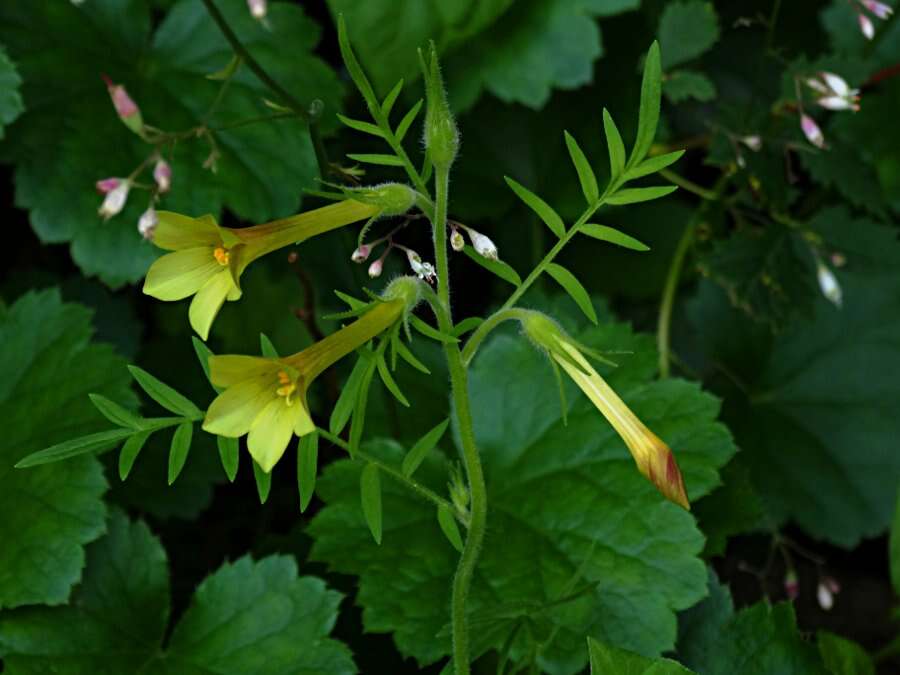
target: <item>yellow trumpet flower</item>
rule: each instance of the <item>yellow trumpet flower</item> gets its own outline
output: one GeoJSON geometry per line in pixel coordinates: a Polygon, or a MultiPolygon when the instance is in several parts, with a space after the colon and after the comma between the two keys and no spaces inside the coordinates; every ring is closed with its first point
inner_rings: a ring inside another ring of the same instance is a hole
{"type": "Polygon", "coordinates": [[[204,431],[223,436],[236,438],[247,434],[250,454],[265,472],[270,472],[285,451],[293,435],[302,436],[315,430],[307,404],[307,390],[317,376],[331,365],[391,327],[419,301],[419,282],[411,277],[399,277],[388,286],[381,302],[377,303],[352,323],[296,354],[282,358],[268,358],[240,355],[211,356],[209,362],[212,384],[225,388],[209,407],[203,425],[204,431]]]}
{"type": "Polygon", "coordinates": [[[689,510],[690,506],[683,479],[674,455],[669,447],[643,424],[592,366],[582,353],[583,347],[567,336],[563,330],[549,318],[537,312],[530,312],[522,321],[524,332],[541,348],[567,373],[609,422],[623,440],[631,453],[641,473],[653,483],[667,499],[689,510]]]}
{"type": "Polygon", "coordinates": [[[212,215],[193,218],[166,211],[157,212],[159,220],[153,235],[153,244],[173,252],[163,256],[153,263],[147,273],[143,288],[144,293],[164,301],[174,301],[193,296],[189,312],[190,325],[205,340],[216,316],[226,299],[233,301],[241,298],[240,277],[250,263],[263,255],[320,234],[376,215],[380,211],[377,204],[348,199],[322,208],[268,223],[241,229],[220,227],[212,215]]]}

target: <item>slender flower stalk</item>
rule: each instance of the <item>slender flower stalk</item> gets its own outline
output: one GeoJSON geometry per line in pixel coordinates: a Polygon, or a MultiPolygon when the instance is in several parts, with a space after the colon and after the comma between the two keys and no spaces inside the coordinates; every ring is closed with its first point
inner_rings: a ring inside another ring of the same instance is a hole
{"type": "Polygon", "coordinates": [[[307,405],[307,390],[317,376],[333,364],[391,327],[417,304],[419,297],[419,282],[409,277],[400,277],[388,285],[382,300],[351,324],[296,354],[283,358],[268,358],[239,355],[210,356],[209,362],[212,384],[225,389],[209,406],[203,425],[204,430],[218,435],[236,438],[247,434],[249,452],[264,471],[269,473],[284,453],[292,437],[305,435],[316,430],[307,405]]]}
{"type": "Polygon", "coordinates": [[[378,209],[377,205],[347,200],[318,209],[256,226],[239,229],[220,227],[212,215],[193,218],[161,210],[152,240],[159,247],[172,252],[155,261],[148,271],[143,288],[144,293],[164,301],[174,301],[194,296],[189,312],[190,323],[195,331],[205,340],[215,317],[226,300],[236,301],[241,297],[240,277],[251,262],[271,252],[372,216],[378,209]]]}
{"type": "Polygon", "coordinates": [[[552,359],[555,368],[560,365],[610,423],[625,443],[641,473],[653,483],[667,499],[687,509],[690,507],[682,476],[674,455],[668,446],[649,430],[596,371],[581,352],[591,352],[571,338],[552,320],[538,312],[527,312],[522,319],[523,330],[528,337],[552,359]]]}

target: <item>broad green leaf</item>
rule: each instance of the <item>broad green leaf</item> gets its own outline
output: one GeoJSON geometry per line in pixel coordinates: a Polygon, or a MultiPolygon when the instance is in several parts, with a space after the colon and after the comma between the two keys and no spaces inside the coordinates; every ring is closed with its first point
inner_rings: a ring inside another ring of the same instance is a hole
{"type": "Polygon", "coordinates": [[[571,159],[576,169],[581,187],[583,193],[588,204],[595,204],[599,198],[599,190],[596,177],[591,167],[589,162],[575,139],[567,131],[564,132],[565,140],[571,159]]]}
{"type": "Polygon", "coordinates": [[[28,468],[61,461],[82,455],[93,455],[113,448],[122,440],[136,433],[134,429],[115,429],[87,435],[68,440],[25,456],[14,465],[18,469],[28,468]]]}
{"type": "Polygon", "coordinates": [[[271,484],[272,476],[271,472],[267,473],[253,460],[252,463],[252,467],[260,504],[265,504],[268,498],[271,488],[271,484]]]}
{"type": "Polygon", "coordinates": [[[188,607],[170,631],[169,571],[166,556],[160,543],[142,522],[132,522],[118,512],[108,522],[108,534],[88,548],[88,561],[83,580],[68,605],[60,607],[27,607],[0,615],[0,650],[4,654],[5,674],[20,675],[41,672],[63,675],[146,673],[156,675],[181,675],[207,673],[238,675],[254,672],[274,672],[286,675],[352,675],[357,672],[347,646],[328,637],[336,621],[341,596],[315,577],[298,577],[296,562],[288,556],[271,556],[255,562],[248,556],[225,564],[199,584],[188,607]]]}
{"type": "Polygon", "coordinates": [[[659,37],[662,55],[662,67],[666,70],[697,58],[709,50],[719,38],[718,18],[712,3],[705,0],[678,0],[667,4],[660,20],[659,37]]]}
{"type": "Polygon", "coordinates": [[[342,387],[339,397],[332,410],[329,422],[329,431],[333,434],[340,434],[350,419],[365,374],[371,362],[371,355],[366,357],[360,356],[357,360],[347,380],[342,387]]]}
{"type": "Polygon", "coordinates": [[[89,394],[90,400],[101,414],[114,424],[121,427],[132,429],[140,429],[142,425],[142,421],[140,417],[117,403],[101,395],[95,394],[89,394]]]}
{"type": "Polygon", "coordinates": [[[611,196],[607,198],[606,203],[610,205],[624,205],[648,201],[660,198],[668,195],[677,190],[677,186],[656,186],[658,187],[635,188],[630,188],[620,189],[611,196]]]}
{"type": "Polygon", "coordinates": [[[403,161],[395,155],[372,153],[353,153],[346,156],[355,161],[376,165],[398,167],[404,167],[403,161]]]}
{"type": "Polygon", "coordinates": [[[671,659],[660,658],[652,659],[618,648],[588,637],[588,645],[591,675],[689,675],[693,672],[671,659]]]}
{"type": "Polygon", "coordinates": [[[812,536],[852,548],[862,537],[881,535],[893,520],[900,470],[900,456],[891,449],[900,432],[900,422],[890,402],[900,398],[900,384],[893,375],[900,361],[900,285],[895,274],[900,261],[900,248],[893,229],[853,217],[843,208],[823,211],[810,225],[828,251],[840,251],[850,262],[836,273],[845,298],[841,310],[821,297],[816,299],[812,318],[795,320],[774,337],[766,326],[757,326],[730,308],[727,297],[705,284],[687,309],[698,348],[733,377],[715,382],[732,398],[727,419],[742,449],[739,459],[749,470],[753,482],[774,522],[792,519],[812,536]],[[727,384],[736,380],[741,388],[727,384]]]}
{"type": "Polygon", "coordinates": [[[565,234],[566,229],[562,219],[551,206],[542,199],[509,177],[505,177],[506,183],[521,200],[532,209],[558,238],[562,238],[565,234]]]}
{"type": "Polygon", "coordinates": [[[379,467],[373,463],[368,463],[362,471],[360,477],[360,496],[363,514],[372,536],[377,544],[381,545],[382,535],[382,499],[379,467]]]}
{"type": "Polygon", "coordinates": [[[626,159],[626,151],[620,134],[611,115],[605,107],[603,110],[603,120],[604,128],[610,161],[610,168],[612,177],[618,177],[624,170],[626,159]]]}
{"type": "Polygon", "coordinates": [[[601,225],[589,223],[581,226],[579,231],[593,238],[615,244],[622,247],[638,251],[646,251],[650,250],[648,246],[614,228],[601,225]]]}
{"type": "MultiPolygon", "coordinates": [[[[706,594],[706,569],[698,557],[704,540],[689,514],[666,502],[639,473],[620,439],[585,398],[569,383],[569,423],[563,427],[552,373],[541,354],[520,338],[499,334],[484,345],[469,373],[476,436],[488,479],[489,523],[470,601],[473,656],[501,647],[523,620],[543,627],[540,639],[547,638],[539,663],[542,672],[570,675],[587,666],[586,636],[602,635],[612,645],[650,656],[674,647],[676,609],[688,608],[706,594]]],[[[335,572],[359,576],[358,596],[367,632],[392,632],[397,648],[423,665],[443,658],[450,648],[445,599],[457,564],[458,554],[435,521],[434,508],[393,480],[383,485],[383,546],[374,546],[356,497],[364,462],[341,461],[330,465],[319,478],[317,492],[325,503],[309,527],[314,540],[312,558],[327,562],[335,572]]],[[[585,333],[572,332],[580,340],[599,349],[633,352],[605,377],[650,428],[674,448],[693,499],[706,494],[718,483],[717,471],[736,451],[727,430],[715,421],[719,402],[691,383],[675,380],[656,381],[654,338],[633,335],[625,325],[606,323],[585,333]]],[[[430,453],[416,471],[416,481],[437,491],[445,491],[449,463],[438,453],[430,453]]],[[[392,441],[369,442],[365,451],[394,466],[401,461],[403,449],[392,441]]],[[[513,642],[514,659],[525,658],[533,645],[527,631],[519,631],[513,642]]]]}
{"type": "Polygon", "coordinates": [[[455,518],[449,506],[442,503],[437,507],[437,521],[443,533],[454,548],[459,552],[463,552],[463,541],[455,518]]]}
{"type": "Polygon", "coordinates": [[[298,448],[297,467],[297,477],[301,512],[305,512],[314,494],[317,475],[318,455],[318,445],[319,437],[318,433],[312,433],[301,437],[298,448]]]}
{"type": "Polygon", "coordinates": [[[700,675],[734,675],[736,664],[740,664],[740,672],[753,673],[777,673],[781,675],[827,675],[814,645],[805,641],[797,628],[793,605],[783,602],[773,606],[764,601],[735,613],[729,590],[720,584],[711,571],[709,597],[680,616],[678,653],[681,661],[700,675]]]}
{"type": "Polygon", "coordinates": [[[654,41],[649,50],[645,61],[641,92],[638,128],[635,143],[627,164],[627,168],[632,168],[641,162],[647,154],[653,142],[655,136],[660,114],[661,82],[660,50],[658,43],[654,41]]]}
{"type": "Polygon", "coordinates": [[[590,297],[587,291],[574,275],[565,268],[555,263],[551,263],[546,266],[546,271],[571,297],[592,323],[597,324],[597,317],[590,297]]]}
{"type": "Polygon", "coordinates": [[[521,285],[521,278],[515,270],[508,264],[500,260],[491,260],[486,258],[478,253],[470,246],[467,244],[463,251],[470,259],[505,281],[517,287],[521,285]]]}
{"type": "Polygon", "coordinates": [[[702,102],[712,101],[717,96],[717,90],[713,82],[703,74],[692,70],[681,69],[668,74],[663,84],[663,91],[670,102],[677,104],[692,99],[702,102]]]}
{"type": "Polygon", "coordinates": [[[181,472],[187,459],[190,448],[193,431],[193,422],[184,422],[178,426],[174,432],[170,448],[168,464],[168,474],[167,481],[169,485],[173,484],[181,472]]]}
{"type": "MultiPolygon", "coordinates": [[[[159,22],[153,21],[147,0],[102,0],[82,3],[54,2],[0,3],[0,39],[19,68],[27,111],[17,121],[6,154],[16,165],[16,202],[28,210],[32,227],[44,243],[70,243],[72,257],[83,273],[115,286],[138,281],[159,252],[136,231],[139,214],[148,207],[148,194],[134,190],[124,211],[104,224],[96,213],[101,199],[92,188],[98,178],[128,175],[154,150],[120,123],[99,74],[105,73],[128,88],[148,124],[177,133],[198,125],[211,107],[221,84],[205,77],[231,59],[233,51],[200,1],[179,0],[159,22]],[[41,26],[42,41],[29,36],[31,26],[41,26]],[[104,49],[85,49],[85,45],[103,45],[104,49]]],[[[212,151],[205,139],[180,140],[172,153],[173,187],[157,207],[190,214],[220,213],[225,207],[242,219],[260,223],[297,212],[302,187],[313,187],[318,172],[314,152],[304,123],[298,119],[282,119],[214,132],[220,155],[216,174],[201,167],[212,151]]],[[[254,20],[243,3],[222,2],[217,4],[237,36],[273,78],[307,104],[317,97],[326,103],[323,125],[333,128],[344,88],[333,69],[313,53],[322,29],[295,4],[271,3],[267,27],[254,20]]],[[[274,96],[246,66],[233,78],[224,99],[208,122],[213,128],[271,114],[264,101],[274,96]]],[[[139,179],[151,182],[146,172],[139,179]]]]}
{"type": "Polygon", "coordinates": [[[731,536],[752,532],[770,533],[775,526],[767,516],[765,507],[759,494],[753,485],[746,467],[734,460],[721,471],[722,484],[710,494],[691,506],[692,510],[706,536],[705,558],[725,555],[728,540],[731,536]]]}
{"type": "Polygon", "coordinates": [[[24,105],[20,91],[21,79],[15,65],[6,53],[2,45],[0,45],[0,141],[5,136],[5,127],[12,123],[24,110],[24,105]]]}
{"type": "Polygon", "coordinates": [[[676,151],[648,158],[633,168],[626,172],[626,179],[631,180],[653,174],[667,167],[675,162],[683,156],[685,150],[676,151]]]}
{"type": "Polygon", "coordinates": [[[877,675],[873,660],[862,646],[855,642],[829,632],[820,630],[817,634],[818,649],[824,665],[830,675],[877,675]]]}
{"type": "Polygon", "coordinates": [[[240,450],[239,439],[217,436],[216,438],[219,455],[222,466],[229,481],[233,483],[237,474],[239,463],[240,450]]]}
{"type": "Polygon", "coordinates": [[[129,365],[128,369],[132,376],[150,398],[151,398],[164,408],[178,415],[197,420],[203,417],[203,413],[187,398],[149,373],[134,365],[129,365]]]}
{"type": "Polygon", "coordinates": [[[120,479],[124,482],[130,473],[136,459],[152,432],[148,431],[144,431],[130,436],[123,445],[120,451],[118,467],[120,479]]]}
{"type": "Polygon", "coordinates": [[[555,88],[576,89],[593,81],[593,62],[604,53],[597,19],[638,8],[638,0],[545,0],[540,2],[514,3],[510,0],[453,0],[438,4],[422,3],[417,0],[372,0],[362,3],[351,0],[328,0],[332,13],[345,15],[352,42],[371,76],[375,89],[383,93],[401,77],[411,83],[420,76],[415,47],[434,39],[440,55],[452,101],[457,112],[470,107],[486,91],[506,102],[518,102],[532,108],[543,108],[555,88]]]}
{"type": "MultiPolygon", "coordinates": [[[[0,456],[0,541],[0,608],[42,603],[57,604],[67,601],[71,587],[81,579],[85,545],[103,534],[107,512],[101,498],[107,488],[100,463],[93,457],[75,457],[64,462],[18,470],[12,466],[30,452],[110,427],[89,401],[88,393],[99,393],[131,407],[137,404],[124,363],[108,345],[91,343],[91,312],[82,306],[62,302],[56,289],[26,294],[0,312],[0,419],[5,421],[0,456]]],[[[116,430],[120,437],[102,444],[108,449],[132,433],[128,430],[116,430]]]]}
{"type": "Polygon", "coordinates": [[[404,457],[401,468],[403,474],[410,478],[428,454],[437,444],[443,436],[450,422],[449,418],[443,421],[429,431],[418,440],[404,457]]]}

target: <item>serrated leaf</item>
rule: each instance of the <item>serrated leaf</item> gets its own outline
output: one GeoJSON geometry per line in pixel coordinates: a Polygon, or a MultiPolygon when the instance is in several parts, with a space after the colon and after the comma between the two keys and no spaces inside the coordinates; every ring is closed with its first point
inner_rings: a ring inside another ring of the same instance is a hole
{"type": "Polygon", "coordinates": [[[318,453],[318,445],[319,437],[318,433],[310,433],[300,438],[297,461],[297,476],[301,513],[306,511],[314,493],[317,475],[318,453]]]}
{"type": "Polygon", "coordinates": [[[395,134],[397,141],[402,142],[412,124],[415,120],[423,104],[423,99],[419,99],[402,119],[398,125],[395,134]]]}
{"type": "Polygon", "coordinates": [[[671,165],[683,156],[685,150],[676,151],[648,158],[643,161],[635,167],[626,172],[626,180],[632,180],[653,174],[671,165]]]}
{"type": "Polygon", "coordinates": [[[404,457],[401,467],[402,473],[407,477],[411,477],[430,451],[435,447],[442,437],[450,422],[449,418],[444,420],[427,432],[418,440],[404,457]]]}
{"type": "MultiPolygon", "coordinates": [[[[537,350],[519,339],[497,334],[483,346],[469,373],[476,438],[488,480],[489,517],[485,541],[470,597],[470,634],[473,659],[491,649],[502,649],[518,621],[544,627],[536,638],[521,631],[509,651],[523,668],[536,640],[541,640],[541,670],[566,675],[577,673],[587,664],[586,636],[601,634],[614,646],[650,655],[672,648],[675,638],[674,611],[694,604],[706,594],[706,570],[698,555],[704,543],[689,514],[666,502],[637,471],[622,442],[583,396],[571,396],[568,427],[563,427],[551,371],[537,350]]],[[[433,588],[448,588],[459,557],[435,521],[435,509],[398,483],[386,481],[383,486],[383,530],[386,543],[402,540],[403,546],[374,546],[357,502],[361,464],[344,461],[331,464],[319,478],[317,492],[325,503],[308,529],[314,538],[312,558],[327,562],[333,571],[359,576],[357,600],[363,608],[365,630],[391,633],[402,654],[415,657],[421,666],[438,661],[451,651],[446,608],[433,603],[433,588]]],[[[589,346],[632,353],[605,377],[642,420],[676,450],[691,496],[700,497],[717,484],[717,470],[736,452],[727,430],[715,421],[720,403],[690,382],[656,379],[653,336],[634,336],[624,324],[604,324],[585,333],[570,332],[589,346]]],[[[440,453],[431,453],[416,471],[416,482],[440,492],[446,489],[448,463],[440,453]]],[[[366,452],[389,465],[399,462],[404,449],[389,440],[366,444],[366,452]]]]}
{"type": "Polygon", "coordinates": [[[355,161],[370,164],[383,166],[404,167],[403,161],[395,155],[391,155],[378,153],[353,153],[346,156],[355,161]]]}
{"type": "Polygon", "coordinates": [[[150,431],[143,431],[130,436],[123,445],[120,451],[118,466],[120,480],[125,481],[130,473],[136,459],[152,432],[150,431]]]}
{"type": "Polygon", "coordinates": [[[641,92],[638,129],[634,146],[626,168],[631,168],[640,163],[648,153],[656,134],[660,111],[661,89],[661,76],[660,51],[658,43],[654,42],[649,49],[645,63],[641,92]]]}
{"type": "Polygon", "coordinates": [[[385,137],[384,136],[380,128],[376,125],[369,122],[361,121],[349,118],[341,114],[337,114],[338,119],[346,126],[355,130],[381,138],[385,137]]]}
{"type": "Polygon", "coordinates": [[[676,662],[669,659],[661,658],[652,659],[635,653],[620,649],[588,637],[588,645],[591,675],[689,675],[693,672],[676,662]]]}
{"type": "Polygon", "coordinates": [[[626,151],[620,134],[613,119],[607,109],[603,108],[603,120],[605,133],[610,161],[611,176],[614,178],[618,177],[624,170],[626,159],[626,151]]]}
{"type": "Polygon", "coordinates": [[[0,44],[0,141],[5,137],[5,127],[12,123],[25,109],[20,91],[21,79],[15,65],[8,56],[4,48],[0,44]]]}
{"type": "Polygon", "coordinates": [[[637,251],[649,251],[649,247],[636,239],[614,228],[596,224],[589,223],[581,226],[580,232],[596,239],[615,244],[622,247],[637,251]]]}
{"type": "Polygon", "coordinates": [[[271,472],[267,473],[253,460],[252,463],[252,467],[260,504],[265,504],[270,493],[272,476],[271,472]]]}
{"type": "Polygon", "coordinates": [[[627,188],[619,190],[607,199],[606,203],[610,205],[624,205],[648,201],[660,198],[668,195],[677,190],[677,186],[659,186],[657,187],[635,188],[627,188]]]}
{"type": "Polygon", "coordinates": [[[597,317],[590,296],[584,287],[573,274],[563,267],[555,263],[550,263],[545,268],[547,273],[568,293],[591,322],[597,325],[597,317]]]}
{"type": "MultiPolygon", "coordinates": [[[[101,177],[129,175],[153,149],[120,123],[99,74],[107,73],[115,82],[125,84],[149,125],[177,133],[205,122],[214,129],[272,113],[263,101],[274,94],[246,68],[232,79],[221,104],[208,120],[204,120],[222,84],[205,77],[230,59],[234,52],[200,1],[178,0],[167,13],[151,14],[150,3],[133,0],[82,3],[0,3],[0,39],[18,65],[24,82],[22,92],[28,109],[17,121],[17,134],[9,139],[5,159],[16,164],[17,203],[29,210],[31,226],[42,241],[69,244],[72,258],[86,276],[97,276],[113,287],[140,280],[158,253],[136,230],[137,217],[148,207],[147,193],[133,192],[123,212],[103,225],[96,213],[102,199],[89,187],[101,177]],[[47,43],[39,44],[19,27],[39,25],[47,43]],[[105,45],[103,50],[85,50],[84,45],[105,45]],[[34,151],[45,146],[54,148],[52,153],[34,151]]],[[[172,187],[157,206],[182,213],[217,214],[225,207],[241,219],[259,223],[296,213],[302,186],[314,187],[318,166],[304,121],[292,118],[214,131],[219,157],[216,174],[201,167],[211,152],[208,139],[195,137],[179,141],[172,151],[164,151],[173,169],[172,187]]],[[[336,73],[313,53],[321,30],[297,5],[270,6],[268,28],[253,19],[244,4],[231,2],[218,5],[239,40],[276,81],[307,104],[314,98],[323,99],[328,110],[338,110],[344,89],[336,73]]],[[[322,127],[332,127],[336,119],[326,114],[322,127]]],[[[138,179],[143,183],[153,182],[147,170],[138,179]]]]}
{"type": "Polygon", "coordinates": [[[174,432],[170,448],[168,463],[168,473],[167,480],[169,485],[173,484],[181,472],[187,459],[190,448],[193,431],[193,422],[184,422],[178,426],[174,432]]]}
{"type": "Polygon", "coordinates": [[[599,190],[595,174],[589,162],[575,139],[567,131],[564,132],[565,140],[571,159],[575,167],[583,193],[588,204],[595,204],[599,198],[599,190]]]}
{"type": "Polygon", "coordinates": [[[463,552],[463,543],[456,520],[449,506],[442,503],[437,507],[437,520],[442,531],[453,547],[459,552],[463,552]]]}
{"type": "Polygon", "coordinates": [[[53,672],[61,675],[147,673],[158,675],[184,675],[188,672],[239,675],[272,668],[282,674],[353,675],[357,672],[348,647],[330,637],[342,596],[314,577],[298,577],[297,566],[291,556],[270,556],[254,562],[249,555],[225,564],[199,584],[176,625],[170,626],[169,570],[164,548],[143,522],[133,522],[117,512],[109,519],[107,535],[89,547],[84,579],[69,604],[59,607],[27,607],[0,615],[0,642],[3,646],[6,673],[53,672]]]}
{"type": "Polygon", "coordinates": [[[148,396],[164,408],[174,413],[195,420],[200,420],[204,414],[187,398],[149,373],[134,365],[129,365],[128,369],[132,376],[148,396]]]}
{"type": "Polygon", "coordinates": [[[111,422],[119,426],[135,430],[140,429],[142,425],[142,421],[140,417],[117,403],[101,395],[95,394],[89,394],[89,398],[99,412],[111,422]]]}
{"type": "Polygon", "coordinates": [[[230,483],[234,481],[238,472],[240,451],[239,439],[217,436],[216,439],[218,452],[223,469],[230,483]]]}
{"type": "MultiPolygon", "coordinates": [[[[27,293],[0,311],[0,419],[4,420],[4,441],[0,448],[0,536],[0,609],[29,604],[57,604],[66,602],[73,586],[81,579],[84,562],[84,545],[98,538],[105,528],[106,510],[102,497],[107,488],[101,464],[92,456],[75,457],[63,463],[16,470],[12,466],[34,451],[109,427],[88,399],[88,392],[96,392],[131,407],[137,404],[124,363],[107,344],[92,343],[91,311],[79,304],[63,303],[56,289],[27,293]]],[[[100,446],[105,449],[116,445],[133,432],[117,428],[100,446]]]]}
{"type": "Polygon", "coordinates": [[[696,58],[708,51],[717,42],[719,35],[718,19],[713,4],[705,0],[682,0],[667,4],[660,20],[659,29],[659,39],[663,56],[662,65],[666,70],[696,58]]]}
{"type": "Polygon", "coordinates": [[[521,285],[521,278],[515,270],[508,264],[500,260],[491,260],[486,258],[478,253],[470,246],[466,245],[463,251],[470,259],[500,278],[517,287],[521,285]]]}
{"type": "Polygon", "coordinates": [[[352,415],[354,405],[358,396],[360,387],[364,378],[364,374],[370,363],[371,356],[359,356],[347,380],[342,388],[339,396],[332,410],[329,421],[329,432],[336,435],[341,433],[352,415]]]}
{"type": "Polygon", "coordinates": [[[380,475],[378,466],[372,463],[368,463],[360,474],[360,497],[364,516],[369,529],[376,543],[380,545],[382,538],[382,501],[380,475]]]}
{"type": "Polygon", "coordinates": [[[691,99],[703,102],[711,101],[716,97],[717,91],[713,82],[703,74],[692,70],[683,69],[668,74],[663,84],[663,91],[668,99],[675,104],[691,99]]]}
{"type": "Polygon", "coordinates": [[[566,228],[562,219],[551,206],[539,197],[514,180],[508,177],[504,177],[507,184],[519,198],[535,212],[547,226],[558,238],[562,238],[565,234],[566,228]]]}

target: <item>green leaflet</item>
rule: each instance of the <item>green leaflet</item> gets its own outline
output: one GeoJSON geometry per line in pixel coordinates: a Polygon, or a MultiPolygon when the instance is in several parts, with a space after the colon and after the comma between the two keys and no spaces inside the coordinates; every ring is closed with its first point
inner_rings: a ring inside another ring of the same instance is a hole
{"type": "Polygon", "coordinates": [[[658,43],[654,42],[648,52],[644,67],[641,91],[638,128],[636,139],[626,168],[632,168],[641,162],[647,154],[655,136],[660,114],[661,80],[660,49],[658,43]]]}
{"type": "Polygon", "coordinates": [[[533,210],[557,237],[562,238],[565,234],[565,226],[563,220],[553,209],[553,208],[542,199],[509,177],[505,177],[506,183],[521,200],[533,210]]]}
{"type": "Polygon", "coordinates": [[[202,419],[203,413],[190,400],[146,371],[134,365],[129,365],[128,369],[134,379],[149,396],[160,405],[173,413],[195,420],[202,419]]]}
{"type": "MultiPolygon", "coordinates": [[[[0,419],[17,421],[6,426],[0,453],[0,507],[6,515],[0,524],[0,535],[5,543],[0,549],[0,607],[7,608],[25,604],[65,602],[84,565],[84,545],[99,537],[104,529],[106,508],[101,498],[107,488],[100,464],[94,457],[75,457],[59,463],[18,470],[12,466],[23,457],[43,447],[110,427],[88,399],[88,393],[98,393],[131,406],[137,405],[123,361],[106,345],[91,343],[91,312],[78,304],[63,303],[57,290],[26,293],[0,314],[0,404],[0,419]]],[[[115,430],[118,438],[101,443],[106,449],[122,441],[131,430],[115,430]]]]}
{"type": "Polygon", "coordinates": [[[599,198],[599,190],[596,177],[592,168],[584,153],[579,146],[576,140],[566,131],[564,134],[566,144],[572,161],[575,167],[584,196],[588,204],[595,204],[599,198]]]}
{"type": "Polygon", "coordinates": [[[298,448],[297,467],[297,478],[300,501],[300,509],[303,513],[308,506],[314,493],[317,474],[319,433],[312,433],[301,437],[298,448]]]}
{"type": "Polygon", "coordinates": [[[116,511],[108,521],[108,534],[89,547],[84,579],[68,605],[57,607],[30,607],[4,613],[0,619],[0,649],[4,654],[5,671],[13,675],[38,671],[69,675],[149,672],[160,675],[184,675],[187,662],[197,671],[237,675],[264,669],[289,675],[313,672],[323,675],[351,675],[357,672],[346,645],[327,637],[336,619],[341,596],[315,577],[298,577],[296,562],[288,556],[271,556],[255,561],[248,556],[226,563],[199,584],[187,609],[170,632],[167,627],[170,621],[169,572],[165,551],[143,522],[130,520],[116,511]],[[162,643],[165,635],[171,635],[164,649],[162,643]]]}
{"type": "Polygon", "coordinates": [[[443,421],[429,431],[418,440],[416,442],[403,459],[401,470],[405,476],[411,477],[430,451],[434,448],[443,436],[450,422],[449,418],[443,421]]]}
{"type": "Polygon", "coordinates": [[[376,543],[380,545],[382,538],[382,500],[379,467],[375,464],[369,462],[361,472],[360,481],[360,496],[363,514],[370,531],[376,543]]]}
{"type": "Polygon", "coordinates": [[[260,504],[265,504],[268,499],[271,488],[272,474],[271,472],[267,473],[254,461],[251,462],[256,486],[260,504]]]}
{"type": "Polygon", "coordinates": [[[648,246],[616,229],[606,226],[588,223],[578,228],[581,232],[593,238],[615,244],[625,248],[637,251],[646,251],[650,250],[648,246]]]}
{"type": "Polygon", "coordinates": [[[603,112],[603,121],[609,156],[611,176],[615,178],[622,174],[624,170],[626,159],[626,151],[620,134],[608,110],[604,107],[603,112]]]}
{"type": "Polygon", "coordinates": [[[563,287],[563,288],[572,298],[592,323],[597,324],[597,317],[590,297],[587,291],[573,274],[563,267],[555,263],[551,263],[546,266],[546,272],[563,287]]]}
{"type": "Polygon", "coordinates": [[[174,433],[170,449],[168,467],[168,484],[172,485],[175,481],[183,468],[189,452],[193,430],[193,424],[190,422],[184,422],[177,427],[174,433]]]}
{"type": "Polygon", "coordinates": [[[521,278],[515,270],[508,264],[500,260],[491,260],[484,257],[479,254],[470,246],[468,245],[462,250],[470,259],[494,274],[505,281],[517,287],[521,285],[521,278]]]}
{"type": "Polygon", "coordinates": [[[648,201],[660,198],[668,195],[677,190],[677,186],[661,186],[657,187],[637,188],[630,188],[620,189],[611,196],[607,198],[606,203],[612,205],[624,205],[648,201]]]}

